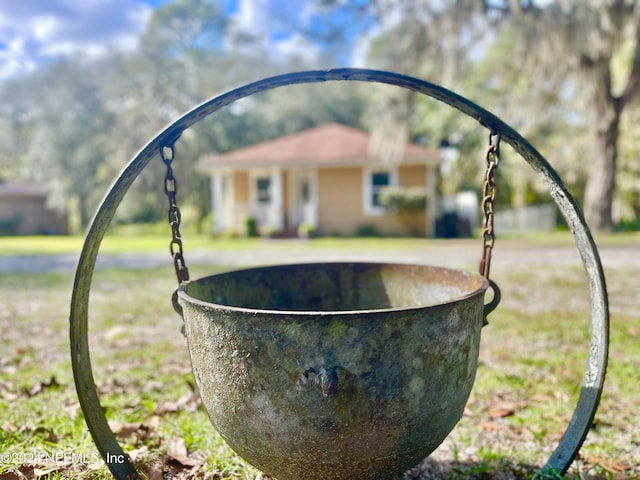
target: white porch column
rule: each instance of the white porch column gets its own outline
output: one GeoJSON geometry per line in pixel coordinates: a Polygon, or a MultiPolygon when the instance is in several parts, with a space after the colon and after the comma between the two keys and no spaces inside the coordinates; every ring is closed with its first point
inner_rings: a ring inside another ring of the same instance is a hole
{"type": "Polygon", "coordinates": [[[222,176],[221,172],[213,171],[211,177],[211,189],[212,193],[211,198],[211,204],[213,219],[212,230],[214,234],[219,234],[224,231],[223,216],[222,176]]]}
{"type": "Polygon", "coordinates": [[[271,169],[271,204],[269,210],[269,222],[278,232],[284,228],[284,215],[282,169],[275,167],[271,169]]]}
{"type": "Polygon", "coordinates": [[[319,198],[318,189],[318,172],[317,168],[310,169],[308,174],[309,188],[309,208],[305,216],[305,221],[309,223],[314,229],[318,229],[318,211],[319,207],[318,196],[319,198]]]}

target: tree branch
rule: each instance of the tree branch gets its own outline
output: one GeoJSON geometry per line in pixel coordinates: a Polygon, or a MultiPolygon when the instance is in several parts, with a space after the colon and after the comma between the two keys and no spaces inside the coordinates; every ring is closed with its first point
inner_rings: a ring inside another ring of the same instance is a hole
{"type": "Polygon", "coordinates": [[[636,14],[635,37],[635,49],[632,66],[625,89],[621,96],[619,98],[618,104],[620,109],[623,109],[632,99],[640,89],[640,15],[636,14]]]}

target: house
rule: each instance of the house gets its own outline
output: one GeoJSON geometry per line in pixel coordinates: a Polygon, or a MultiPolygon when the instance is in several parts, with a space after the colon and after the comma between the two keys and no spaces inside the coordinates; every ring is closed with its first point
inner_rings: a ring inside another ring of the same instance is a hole
{"type": "Polygon", "coordinates": [[[18,182],[0,181],[0,235],[64,234],[68,234],[68,227],[66,218],[46,206],[47,194],[46,190],[36,185],[18,182]]]}
{"type": "Polygon", "coordinates": [[[253,218],[262,231],[295,233],[302,226],[326,234],[353,235],[358,228],[366,228],[381,234],[405,234],[417,232],[421,235],[433,236],[435,232],[436,202],[436,183],[439,166],[438,152],[408,142],[394,162],[382,162],[372,147],[372,135],[362,130],[336,123],[329,123],[314,128],[206,158],[202,161],[200,168],[211,176],[214,232],[245,232],[246,218],[253,218]],[[387,186],[416,186],[426,188],[427,210],[417,213],[409,226],[399,214],[387,211],[380,205],[379,190],[387,186]]]}

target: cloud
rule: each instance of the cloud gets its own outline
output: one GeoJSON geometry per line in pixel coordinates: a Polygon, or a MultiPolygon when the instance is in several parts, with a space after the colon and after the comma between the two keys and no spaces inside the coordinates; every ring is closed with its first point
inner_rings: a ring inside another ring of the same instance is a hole
{"type": "Polygon", "coordinates": [[[11,77],[30,72],[56,57],[62,56],[79,55],[91,58],[102,56],[114,49],[131,50],[136,47],[138,34],[143,29],[151,14],[152,8],[140,0],[0,0],[0,79],[11,77]]]}
{"type": "Polygon", "coordinates": [[[274,46],[277,56],[290,58],[293,57],[302,58],[306,61],[312,64],[318,62],[320,55],[319,47],[302,34],[295,33],[276,42],[274,46]]]}
{"type": "Polygon", "coordinates": [[[320,48],[301,33],[303,28],[307,26],[309,20],[309,16],[306,8],[292,8],[291,0],[239,0],[236,11],[230,17],[237,32],[245,33],[263,40],[265,49],[273,60],[278,61],[293,57],[301,57],[313,62],[320,56],[320,48]]]}
{"type": "Polygon", "coordinates": [[[236,28],[249,32],[255,35],[267,35],[269,32],[269,4],[268,0],[240,0],[238,6],[237,10],[233,17],[236,28]]]}

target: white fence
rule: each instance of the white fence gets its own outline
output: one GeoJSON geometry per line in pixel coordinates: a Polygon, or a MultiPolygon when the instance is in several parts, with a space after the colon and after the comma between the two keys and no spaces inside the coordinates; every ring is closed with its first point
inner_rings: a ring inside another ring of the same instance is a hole
{"type": "Polygon", "coordinates": [[[557,224],[557,212],[555,204],[544,204],[516,209],[500,211],[495,211],[494,222],[494,228],[496,233],[533,232],[537,231],[544,232],[555,231],[557,224]]]}

